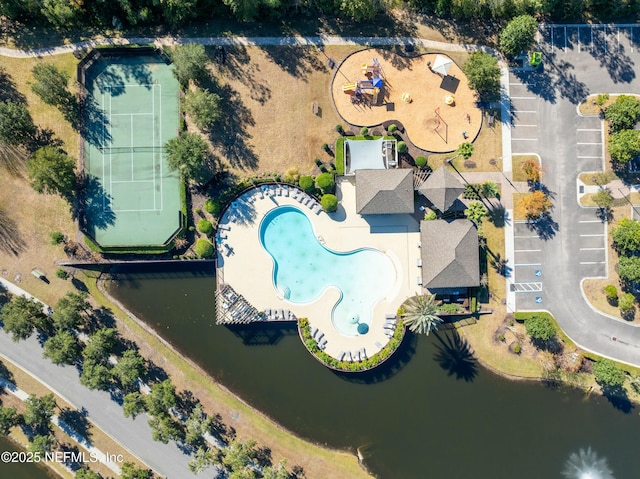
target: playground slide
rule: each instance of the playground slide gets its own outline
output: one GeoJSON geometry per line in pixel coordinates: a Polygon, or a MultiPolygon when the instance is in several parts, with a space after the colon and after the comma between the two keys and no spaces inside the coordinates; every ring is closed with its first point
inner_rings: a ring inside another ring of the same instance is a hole
{"type": "Polygon", "coordinates": [[[343,84],[342,88],[344,93],[356,92],[355,91],[358,85],[355,83],[351,83],[347,84],[343,84]]]}

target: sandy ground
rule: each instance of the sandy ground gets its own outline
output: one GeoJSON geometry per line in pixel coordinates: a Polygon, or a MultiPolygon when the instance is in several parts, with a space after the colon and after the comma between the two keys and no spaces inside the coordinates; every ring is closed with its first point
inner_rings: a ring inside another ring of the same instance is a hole
{"type": "Polygon", "coordinates": [[[426,54],[413,58],[407,58],[391,52],[375,49],[369,49],[357,52],[347,57],[339,67],[331,87],[334,102],[340,116],[348,123],[359,126],[374,126],[390,120],[396,120],[403,124],[411,141],[419,148],[432,152],[443,152],[454,151],[460,143],[473,140],[480,131],[482,119],[482,111],[475,106],[475,94],[469,87],[466,77],[457,64],[453,63],[449,71],[449,76],[459,80],[454,96],[455,101],[454,105],[447,105],[444,100],[451,92],[441,88],[443,78],[438,74],[429,71],[428,62],[434,64],[437,54],[426,54]],[[352,105],[351,95],[343,93],[343,85],[366,79],[362,72],[362,64],[373,64],[373,58],[378,58],[384,83],[377,106],[352,105]],[[443,121],[437,128],[436,110],[438,110],[443,121]],[[404,102],[402,96],[409,92],[411,99],[410,103],[404,102]],[[388,104],[393,104],[393,111],[389,111],[388,104]],[[462,132],[466,132],[467,140],[463,137],[462,132]]]}

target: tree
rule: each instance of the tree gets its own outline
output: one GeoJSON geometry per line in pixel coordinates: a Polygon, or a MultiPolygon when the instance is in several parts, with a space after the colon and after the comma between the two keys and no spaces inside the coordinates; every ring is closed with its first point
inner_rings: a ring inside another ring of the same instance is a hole
{"type": "Polygon", "coordinates": [[[80,383],[89,389],[94,390],[108,390],[112,382],[111,368],[107,365],[89,360],[85,360],[82,365],[82,372],[80,376],[80,383]]]}
{"type": "Polygon", "coordinates": [[[482,195],[486,198],[494,198],[498,196],[500,192],[499,187],[497,183],[493,181],[486,181],[481,184],[480,190],[482,195]]]}
{"type": "Polygon", "coordinates": [[[640,281],[640,257],[636,256],[619,256],[619,262],[617,266],[617,271],[619,276],[622,281],[631,282],[640,281]]]}
{"type": "Polygon", "coordinates": [[[624,384],[625,378],[625,374],[611,359],[601,358],[593,365],[593,371],[595,379],[601,387],[618,388],[624,384]]]}
{"type": "Polygon", "coordinates": [[[243,443],[242,441],[235,439],[228,445],[222,460],[223,464],[228,467],[232,471],[239,471],[243,469],[253,461],[257,456],[257,452],[255,448],[256,442],[253,440],[249,440],[243,443]]]}
{"type": "Polygon", "coordinates": [[[163,16],[171,26],[179,26],[184,24],[190,20],[196,18],[199,12],[199,9],[197,5],[197,0],[163,0],[159,3],[162,7],[162,14],[163,16]]]}
{"type": "Polygon", "coordinates": [[[627,313],[631,313],[635,307],[635,296],[631,293],[628,292],[621,295],[618,302],[618,305],[623,316],[627,313]]]}
{"type": "Polygon", "coordinates": [[[25,105],[21,103],[10,101],[0,102],[0,143],[12,146],[26,146],[30,145],[36,135],[37,130],[29,113],[25,105]]]}
{"type": "Polygon", "coordinates": [[[131,462],[124,462],[121,467],[120,479],[149,479],[151,476],[150,471],[143,469],[138,468],[131,462]]]}
{"type": "Polygon", "coordinates": [[[118,379],[123,389],[127,390],[132,388],[137,385],[138,378],[142,377],[146,372],[146,360],[141,356],[137,350],[126,350],[113,368],[112,371],[113,376],[118,379]]]}
{"type": "Polygon", "coordinates": [[[534,341],[547,342],[556,337],[557,331],[555,326],[552,321],[548,316],[538,315],[534,315],[524,321],[527,334],[529,334],[534,341]]]}
{"type": "Polygon", "coordinates": [[[628,218],[622,218],[618,223],[618,225],[611,230],[611,235],[614,245],[614,247],[619,254],[627,256],[640,250],[640,221],[635,220],[628,218]]]}
{"type": "Polygon", "coordinates": [[[43,16],[57,29],[68,29],[73,25],[80,10],[78,3],[71,0],[43,0],[41,11],[43,16]]]}
{"type": "Polygon", "coordinates": [[[336,196],[332,194],[324,194],[321,199],[320,203],[324,211],[329,212],[333,212],[337,211],[338,205],[338,200],[336,196]]]}
{"type": "Polygon", "coordinates": [[[334,175],[331,173],[326,172],[320,174],[316,179],[316,185],[324,194],[333,192],[335,188],[335,184],[334,175]]]}
{"type": "Polygon", "coordinates": [[[596,205],[602,209],[608,210],[613,207],[613,197],[610,190],[607,188],[600,188],[597,193],[593,194],[593,200],[596,204],[596,205]]]}
{"type": "Polygon", "coordinates": [[[74,99],[67,88],[68,83],[68,79],[67,75],[52,64],[38,63],[32,69],[32,74],[35,80],[30,89],[46,104],[56,106],[66,106],[74,99]]]}
{"type": "Polygon", "coordinates": [[[76,186],[75,161],[63,152],[51,146],[46,146],[37,150],[27,161],[27,172],[33,189],[39,193],[56,194],[67,198],[71,197],[76,186]]]}
{"type": "Polygon", "coordinates": [[[148,423],[152,430],[152,437],[154,441],[158,441],[167,444],[170,440],[181,441],[184,437],[184,432],[180,424],[174,420],[168,414],[164,413],[157,416],[154,416],[149,419],[148,423]]]}
{"type": "Polygon", "coordinates": [[[201,404],[199,402],[194,408],[185,423],[186,429],[185,440],[188,444],[195,445],[202,444],[204,435],[210,432],[212,423],[211,419],[206,414],[201,404]]]}
{"type": "Polygon", "coordinates": [[[51,435],[47,434],[43,434],[41,435],[37,435],[33,438],[28,447],[28,451],[41,456],[42,458],[48,452],[50,452],[55,444],[55,439],[51,435]]]}
{"type": "Polygon", "coordinates": [[[83,351],[83,356],[86,361],[97,363],[106,363],[112,353],[117,341],[117,330],[113,328],[101,328],[89,337],[83,351]]]}
{"type": "Polygon", "coordinates": [[[207,68],[209,60],[203,45],[192,43],[186,44],[175,47],[171,55],[174,66],[174,74],[178,80],[183,85],[187,85],[189,81],[200,82],[207,78],[208,73],[207,68]]]}
{"type": "Polygon", "coordinates": [[[90,469],[84,467],[82,468],[77,470],[75,475],[75,479],[102,479],[102,477],[99,473],[95,472],[90,469]]]}
{"type": "Polygon", "coordinates": [[[347,17],[357,22],[364,22],[371,21],[375,16],[377,12],[376,4],[368,0],[342,0],[339,4],[340,11],[347,17]]]}
{"type": "Polygon", "coordinates": [[[192,460],[188,464],[189,470],[196,475],[201,473],[211,466],[220,463],[218,450],[214,450],[205,446],[199,446],[197,449],[192,460]]]}
{"type": "Polygon", "coordinates": [[[468,59],[463,65],[462,69],[467,77],[470,87],[476,91],[480,98],[492,99],[499,96],[500,86],[500,78],[501,72],[496,58],[487,52],[477,51],[470,55],[468,59]]]}
{"type": "Polygon", "coordinates": [[[299,186],[306,192],[312,194],[315,192],[315,182],[313,177],[311,176],[304,175],[299,178],[299,186]]]}
{"type": "Polygon", "coordinates": [[[612,132],[619,132],[622,130],[633,130],[640,117],[640,100],[633,96],[625,95],[621,95],[605,110],[605,118],[609,123],[610,128],[612,132]]]}
{"type": "Polygon", "coordinates": [[[537,30],[537,22],[535,18],[529,15],[522,15],[514,18],[509,22],[500,34],[500,48],[508,57],[514,57],[528,50],[534,42],[534,38],[537,30]]]}
{"type": "Polygon", "coordinates": [[[404,325],[408,326],[411,331],[416,333],[429,335],[430,331],[435,331],[442,320],[437,314],[437,306],[435,302],[435,295],[429,295],[425,294],[415,296],[406,301],[405,306],[405,313],[402,317],[404,325]]]}
{"type": "Polygon", "coordinates": [[[208,144],[201,136],[195,133],[187,132],[171,139],[165,144],[165,151],[168,167],[174,171],[179,171],[184,178],[195,182],[202,182],[206,180],[205,175],[207,168],[209,165],[210,153],[208,144]]]}
{"type": "Polygon", "coordinates": [[[251,21],[258,15],[258,11],[260,6],[264,0],[223,0],[223,3],[229,7],[238,20],[245,22],[251,21]]]}
{"type": "Polygon", "coordinates": [[[536,183],[540,181],[542,176],[540,166],[538,161],[533,159],[528,159],[522,163],[520,167],[522,172],[526,175],[527,181],[532,183],[536,183]]]}
{"type": "Polygon", "coordinates": [[[264,467],[262,471],[262,475],[263,479],[289,479],[292,477],[288,470],[286,469],[286,465],[284,461],[282,461],[276,466],[268,466],[264,467]]]}
{"type": "Polygon", "coordinates": [[[131,417],[135,419],[136,416],[146,411],[146,404],[145,400],[143,396],[140,392],[135,391],[125,395],[123,399],[123,411],[125,417],[131,417]]]}
{"type": "Polygon", "coordinates": [[[51,424],[50,421],[54,411],[57,406],[53,394],[49,394],[41,397],[38,397],[32,394],[25,401],[25,411],[23,415],[24,423],[32,428],[33,431],[37,434],[49,434],[51,424]]]}
{"type": "Polygon", "coordinates": [[[474,148],[473,144],[469,142],[465,142],[461,144],[460,144],[456,152],[459,155],[466,159],[470,158],[473,154],[474,148]]]}
{"type": "Polygon", "coordinates": [[[549,211],[553,207],[551,200],[541,190],[537,190],[522,198],[520,202],[521,207],[525,210],[528,219],[536,219],[549,211]]]}
{"type": "Polygon", "coordinates": [[[19,424],[21,418],[14,407],[6,407],[0,406],[0,435],[7,436],[10,432],[11,428],[19,424]]]}
{"type": "Polygon", "coordinates": [[[621,163],[626,163],[632,160],[640,154],[640,131],[631,129],[627,130],[621,130],[614,133],[610,136],[609,143],[609,151],[612,159],[621,163]]]}
{"type": "Polygon", "coordinates": [[[44,351],[43,355],[57,365],[63,364],[67,364],[71,365],[75,363],[79,355],[79,346],[75,334],[67,330],[60,331],[46,340],[44,344],[44,351]]]}
{"type": "Polygon", "coordinates": [[[57,302],[52,316],[53,320],[54,326],[58,331],[75,329],[82,324],[84,320],[83,313],[90,309],[90,305],[87,299],[87,294],[83,292],[77,293],[69,292],[57,302]]]}
{"type": "Polygon", "coordinates": [[[151,391],[145,398],[147,409],[151,415],[155,416],[168,413],[170,409],[174,407],[177,403],[177,398],[175,392],[175,388],[170,379],[167,379],[161,382],[153,384],[151,391]]]}
{"type": "Polygon", "coordinates": [[[42,304],[33,299],[29,299],[24,296],[14,296],[9,303],[5,304],[0,312],[0,319],[3,323],[4,330],[12,335],[12,340],[17,341],[27,339],[32,333],[37,324],[41,324],[44,316],[42,304]]]}
{"type": "Polygon", "coordinates": [[[477,201],[469,202],[468,208],[464,210],[464,215],[478,227],[480,227],[484,218],[488,215],[488,211],[482,203],[477,201]]]}
{"type": "Polygon", "coordinates": [[[196,88],[195,91],[190,91],[187,95],[185,101],[185,109],[189,116],[193,119],[194,123],[200,130],[205,131],[209,129],[221,116],[220,100],[220,96],[209,91],[196,88]]]}

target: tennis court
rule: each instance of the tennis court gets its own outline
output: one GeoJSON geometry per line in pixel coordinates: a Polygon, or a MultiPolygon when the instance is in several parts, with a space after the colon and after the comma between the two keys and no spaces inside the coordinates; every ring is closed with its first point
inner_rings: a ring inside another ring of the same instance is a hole
{"type": "Polygon", "coordinates": [[[169,171],[163,153],[163,145],[178,134],[178,84],[170,68],[159,55],[142,54],[99,54],[93,62],[85,67],[84,150],[85,173],[89,179],[85,202],[86,232],[103,247],[164,245],[180,227],[180,185],[177,173],[169,171]]]}

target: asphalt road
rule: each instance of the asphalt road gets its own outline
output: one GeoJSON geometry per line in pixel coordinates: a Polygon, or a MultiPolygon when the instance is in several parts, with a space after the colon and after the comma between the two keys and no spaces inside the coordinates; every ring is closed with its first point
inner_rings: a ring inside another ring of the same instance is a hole
{"type": "Polygon", "coordinates": [[[90,390],[79,384],[77,368],[70,366],[56,366],[42,356],[42,349],[35,335],[25,341],[13,342],[9,335],[0,328],[0,352],[21,367],[48,385],[51,389],[77,407],[85,407],[89,418],[96,426],[115,438],[127,449],[132,452],[157,472],[168,478],[215,477],[214,469],[210,469],[196,476],[188,470],[189,457],[178,448],[175,442],[164,444],[152,440],[151,430],[147,423],[148,416],[140,415],[134,420],[124,417],[122,407],[110,397],[108,392],[90,390]]]}
{"type": "MultiPolygon", "coordinates": [[[[640,93],[640,79],[636,74],[640,61],[640,54],[636,41],[640,41],[640,27],[617,28],[613,26],[599,27],[556,26],[542,28],[539,47],[543,54],[543,68],[536,71],[513,71],[509,83],[523,85],[512,100],[514,112],[513,136],[523,139],[527,135],[534,140],[517,140],[512,142],[513,152],[540,154],[545,173],[544,183],[555,204],[550,220],[519,230],[522,236],[528,231],[535,238],[535,260],[542,271],[542,286],[541,301],[535,305],[522,299],[525,293],[517,295],[518,309],[546,309],[554,314],[564,331],[583,348],[632,364],[640,365],[640,327],[594,312],[582,295],[581,282],[584,277],[603,275],[606,271],[605,258],[606,225],[599,221],[593,209],[579,207],[577,199],[577,177],[581,171],[602,170],[602,135],[597,131],[602,125],[598,118],[585,118],[578,115],[576,106],[588,95],[594,93],[640,93]],[[518,127],[519,121],[526,121],[536,127],[518,127]],[[518,109],[534,113],[518,114],[518,109]]],[[[516,282],[519,273],[516,267],[516,282]]]]}

